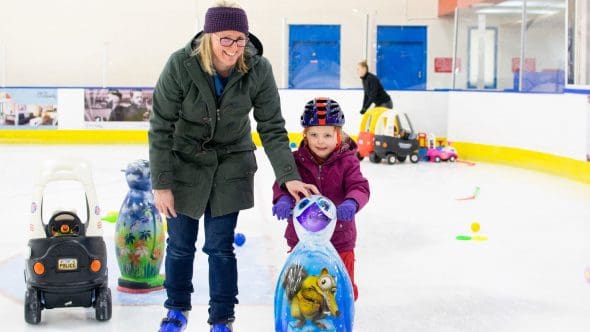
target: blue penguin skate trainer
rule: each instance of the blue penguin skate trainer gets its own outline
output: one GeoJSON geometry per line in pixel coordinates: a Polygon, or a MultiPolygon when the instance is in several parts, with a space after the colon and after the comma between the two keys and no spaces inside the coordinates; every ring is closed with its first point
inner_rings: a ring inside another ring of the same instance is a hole
{"type": "Polygon", "coordinates": [[[185,330],[187,326],[187,317],[179,310],[169,310],[168,314],[162,321],[158,332],[180,332],[185,330]]]}
{"type": "Polygon", "coordinates": [[[353,331],[354,313],[354,298],[352,285],[345,266],[330,241],[336,225],[337,214],[335,205],[328,198],[318,195],[301,199],[295,207],[293,213],[293,222],[295,230],[300,241],[291,252],[279,276],[275,292],[275,332],[349,332],[353,331]]]}

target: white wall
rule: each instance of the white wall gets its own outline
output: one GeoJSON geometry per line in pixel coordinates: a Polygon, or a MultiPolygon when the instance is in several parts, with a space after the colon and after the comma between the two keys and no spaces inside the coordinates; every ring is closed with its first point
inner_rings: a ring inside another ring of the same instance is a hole
{"type": "MultiPolygon", "coordinates": [[[[304,106],[307,101],[319,96],[330,97],[338,101],[345,115],[346,122],[344,130],[351,135],[358,135],[361,119],[360,111],[363,95],[362,90],[280,90],[281,102],[283,115],[287,123],[287,131],[292,132],[300,132],[302,129],[299,121],[304,106]]],[[[430,133],[434,133],[439,136],[446,136],[447,132],[448,104],[448,93],[431,91],[388,91],[393,100],[394,108],[408,114],[415,130],[430,133]]]]}
{"type": "MultiPolygon", "coordinates": [[[[586,155],[590,155],[590,96],[579,94],[532,94],[485,92],[469,92],[453,91],[447,92],[425,91],[389,91],[396,109],[408,114],[416,131],[430,133],[456,141],[517,148],[548,153],[580,160],[586,160],[586,155]]],[[[282,110],[288,132],[301,132],[300,117],[305,103],[312,98],[321,96],[333,98],[339,102],[345,114],[346,123],[344,129],[348,134],[358,135],[361,118],[359,111],[362,100],[362,90],[293,90],[285,89],[280,91],[282,110]]],[[[111,123],[107,122],[84,122],[84,89],[58,89],[58,103],[59,129],[147,129],[148,122],[111,123]]],[[[253,132],[256,124],[253,119],[253,132]]]]}
{"type": "Polygon", "coordinates": [[[449,92],[448,136],[450,140],[457,141],[518,148],[552,154],[580,160],[586,160],[588,135],[588,96],[579,94],[527,94],[483,92],[449,92]]]}
{"type": "Polygon", "coordinates": [[[94,1],[60,0],[2,0],[0,11],[0,42],[6,49],[6,86],[101,86],[103,82],[103,65],[105,50],[109,53],[107,57],[106,86],[153,86],[169,54],[183,45],[195,31],[196,5],[194,0],[176,0],[169,2],[156,0],[94,1]]]}
{"type": "MultiPolygon", "coordinates": [[[[437,18],[438,0],[391,0],[387,1],[371,0],[361,2],[353,0],[324,0],[320,2],[312,0],[294,0],[268,2],[257,0],[241,0],[241,4],[248,14],[252,32],[262,39],[265,47],[265,54],[273,64],[275,77],[279,86],[286,89],[288,81],[288,24],[324,24],[341,25],[341,89],[360,88],[361,82],[356,73],[356,66],[358,62],[368,56],[370,71],[375,72],[376,50],[376,25],[409,25],[428,26],[428,45],[427,56],[428,80],[427,89],[450,88],[451,73],[434,73],[434,57],[452,57],[453,21],[452,17],[437,18]],[[366,28],[368,16],[370,26],[368,33],[366,28]],[[368,49],[365,48],[368,34],[368,49]]],[[[204,13],[216,0],[199,1],[199,20],[204,20],[204,13]]]]}
{"type": "MultiPolygon", "coordinates": [[[[286,122],[286,129],[290,132],[301,132],[300,117],[306,102],[316,97],[330,97],[337,101],[345,114],[345,125],[344,130],[351,135],[358,135],[361,119],[360,110],[364,93],[360,90],[303,90],[281,89],[280,93],[282,112],[286,122]]],[[[439,136],[446,136],[448,101],[448,93],[431,91],[389,91],[394,103],[394,108],[408,114],[416,131],[434,133],[439,136]]],[[[84,89],[58,89],[58,109],[59,129],[148,129],[148,122],[84,122],[84,89]]],[[[252,117],[252,130],[256,132],[256,123],[252,117]]]]}
{"type": "MultiPolygon", "coordinates": [[[[94,1],[58,0],[3,0],[0,12],[0,47],[6,48],[6,59],[0,59],[0,65],[6,62],[5,82],[0,82],[10,86],[102,86],[104,79],[107,86],[153,86],[170,53],[183,46],[203,24],[205,11],[216,1],[208,0],[176,0],[169,2],[156,0],[94,1]]],[[[437,18],[437,0],[369,0],[361,2],[353,0],[296,0],[274,1],[242,0],[241,4],[248,14],[252,32],[260,37],[265,47],[265,53],[272,63],[278,84],[285,88],[287,80],[285,75],[288,63],[286,57],[287,36],[284,29],[286,24],[341,24],[341,88],[356,88],[362,85],[356,74],[356,64],[368,54],[374,71],[376,25],[417,25],[428,26],[428,89],[449,88],[451,80],[450,73],[433,74],[433,57],[451,57],[453,19],[449,17],[437,18]],[[367,14],[371,25],[368,35],[366,29],[367,14]],[[369,50],[364,48],[369,34],[369,50]]]]}

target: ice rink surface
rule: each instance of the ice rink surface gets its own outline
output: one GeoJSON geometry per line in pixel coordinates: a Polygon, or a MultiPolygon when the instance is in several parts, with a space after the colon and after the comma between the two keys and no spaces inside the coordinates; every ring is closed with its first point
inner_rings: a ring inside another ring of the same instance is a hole
{"type": "MultiPolygon", "coordinates": [[[[475,331],[479,332],[556,331],[590,331],[590,284],[585,279],[584,270],[590,266],[590,186],[532,171],[481,163],[471,166],[464,163],[373,164],[364,159],[361,169],[371,184],[371,201],[357,216],[358,231],[356,277],[360,295],[356,305],[355,332],[385,331],[420,332],[475,331]],[[471,235],[470,225],[474,222],[481,224],[479,235],[488,237],[488,241],[457,241],[457,235],[471,235]],[[474,200],[457,200],[472,195],[478,186],[480,191],[474,200]]],[[[58,146],[0,145],[0,218],[3,234],[0,249],[0,320],[6,331],[156,331],[165,312],[161,304],[163,292],[133,299],[116,291],[116,279],[119,274],[113,248],[114,224],[107,224],[104,237],[109,247],[110,286],[113,293],[113,315],[111,321],[95,322],[93,309],[77,308],[43,310],[41,324],[33,327],[25,323],[23,313],[25,228],[28,224],[33,181],[41,161],[50,158],[83,158],[91,162],[98,198],[103,212],[118,211],[128,188],[121,170],[132,160],[148,158],[147,145],[64,145],[58,146]]],[[[285,225],[271,216],[271,187],[274,176],[262,148],[256,152],[259,168],[256,177],[255,191],[256,207],[239,214],[238,230],[246,235],[246,244],[236,249],[239,267],[240,302],[234,327],[237,332],[273,331],[273,299],[276,279],[287,257],[287,246],[282,236],[285,225]]],[[[208,331],[207,316],[206,256],[201,252],[202,238],[200,233],[196,263],[194,306],[187,331],[208,331]]]]}

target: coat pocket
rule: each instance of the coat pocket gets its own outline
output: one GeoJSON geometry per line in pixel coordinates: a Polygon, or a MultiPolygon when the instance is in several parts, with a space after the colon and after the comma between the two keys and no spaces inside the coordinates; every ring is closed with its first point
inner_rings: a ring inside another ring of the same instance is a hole
{"type": "Polygon", "coordinates": [[[207,107],[206,103],[201,101],[197,103],[189,109],[183,108],[179,113],[179,118],[176,124],[175,136],[182,137],[191,140],[202,140],[211,136],[211,120],[207,112],[207,107]]]}
{"type": "Polygon", "coordinates": [[[255,156],[253,150],[247,150],[249,151],[232,152],[226,160],[228,163],[224,177],[226,182],[231,182],[248,179],[253,179],[254,175],[258,168],[255,156]]]}
{"type": "Polygon", "coordinates": [[[206,110],[206,104],[203,102],[199,102],[193,109],[189,110],[180,110],[179,115],[180,119],[186,122],[199,125],[201,124],[208,123],[208,118],[206,110]]]}
{"type": "Polygon", "coordinates": [[[190,155],[180,151],[173,151],[174,158],[173,171],[173,177],[175,182],[181,184],[185,186],[193,186],[197,183],[198,173],[194,165],[190,160],[190,155]]]}

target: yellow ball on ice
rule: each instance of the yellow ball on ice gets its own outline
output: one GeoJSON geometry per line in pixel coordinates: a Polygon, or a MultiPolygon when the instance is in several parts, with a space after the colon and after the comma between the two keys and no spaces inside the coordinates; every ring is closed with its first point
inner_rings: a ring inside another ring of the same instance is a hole
{"type": "Polygon", "coordinates": [[[480,224],[476,222],[474,222],[471,224],[471,228],[472,232],[477,233],[480,229],[480,224]]]}

